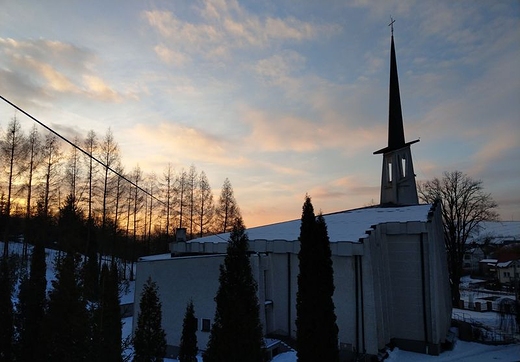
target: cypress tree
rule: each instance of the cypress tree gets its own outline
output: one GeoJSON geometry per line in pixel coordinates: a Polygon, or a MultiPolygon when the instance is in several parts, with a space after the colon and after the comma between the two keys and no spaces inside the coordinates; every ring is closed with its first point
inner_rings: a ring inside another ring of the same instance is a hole
{"type": "Polygon", "coordinates": [[[253,277],[248,252],[248,238],[241,218],[235,218],[224,263],[220,268],[219,287],[215,298],[216,306],[215,315],[207,348],[203,357],[205,362],[224,361],[259,362],[264,359],[262,328],[259,317],[259,308],[257,296],[257,285],[253,277]]]}
{"type": "Polygon", "coordinates": [[[49,303],[48,312],[45,318],[45,329],[47,356],[47,360],[58,361],[87,361],[91,359],[89,355],[90,349],[89,339],[90,335],[90,320],[83,294],[79,269],[79,257],[74,256],[73,253],[69,253],[57,264],[57,279],[52,282],[53,288],[49,294],[49,303]]]}
{"type": "Polygon", "coordinates": [[[40,359],[42,355],[42,324],[47,306],[46,289],[47,285],[46,274],[45,250],[41,242],[36,242],[32,252],[29,278],[23,280],[20,286],[19,298],[17,314],[18,318],[19,342],[19,356],[21,361],[34,361],[40,359]]]}
{"type": "Polygon", "coordinates": [[[332,298],[334,290],[331,254],[327,229],[325,221],[321,214],[316,219],[310,197],[307,195],[303,206],[300,231],[299,271],[298,280],[297,305],[297,317],[296,321],[297,333],[297,356],[299,362],[324,360],[329,361],[338,361],[338,331],[332,298]]]}
{"type": "Polygon", "coordinates": [[[155,282],[148,278],[141,295],[140,304],[140,310],[138,314],[138,319],[133,342],[135,354],[134,358],[134,362],[150,362],[148,361],[162,362],[166,353],[166,335],[162,327],[162,316],[161,303],[158,296],[158,288],[155,282]]]}
{"type": "Polygon", "coordinates": [[[196,362],[197,360],[196,356],[198,351],[197,344],[197,337],[196,333],[197,329],[197,320],[195,316],[194,308],[192,300],[190,301],[187,306],[183,322],[183,327],[181,339],[179,355],[178,358],[179,362],[196,362]]]}
{"type": "Polygon", "coordinates": [[[13,312],[13,306],[11,298],[13,288],[9,265],[8,257],[4,256],[0,258],[0,362],[8,362],[12,361],[13,351],[14,323],[13,312]]]}
{"type": "Polygon", "coordinates": [[[122,326],[120,310],[118,283],[118,275],[116,265],[109,269],[106,263],[102,266],[101,278],[99,307],[96,313],[97,318],[95,325],[98,330],[96,334],[99,339],[99,344],[98,361],[109,361],[113,362],[122,361],[122,350],[121,346],[122,326]]]}

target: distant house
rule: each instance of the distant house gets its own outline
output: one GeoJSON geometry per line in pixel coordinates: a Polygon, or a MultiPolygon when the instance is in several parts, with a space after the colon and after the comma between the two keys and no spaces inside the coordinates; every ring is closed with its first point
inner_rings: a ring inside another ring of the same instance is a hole
{"type": "Polygon", "coordinates": [[[496,276],[496,265],[498,261],[497,259],[483,259],[479,261],[479,267],[480,275],[487,277],[490,277],[495,278],[496,276]]]}
{"type": "Polygon", "coordinates": [[[479,246],[475,246],[466,250],[463,257],[463,268],[465,273],[471,274],[475,274],[480,272],[480,261],[486,257],[485,253],[479,246]]]}
{"type": "Polygon", "coordinates": [[[520,280],[520,260],[512,260],[505,262],[500,262],[496,264],[496,272],[497,278],[501,284],[513,284],[516,280],[520,280]]]}
{"type": "MultiPolygon", "coordinates": [[[[380,350],[390,343],[402,349],[435,355],[439,354],[448,334],[451,321],[451,299],[440,204],[419,205],[410,146],[417,141],[405,142],[395,55],[394,39],[392,34],[391,43],[390,88],[388,146],[374,153],[383,155],[380,195],[380,205],[338,212],[324,215],[329,234],[334,272],[334,299],[341,353],[359,354],[376,358],[380,350]]],[[[169,346],[179,346],[185,307],[189,299],[193,301],[198,322],[197,338],[201,349],[205,349],[215,311],[214,297],[218,288],[219,267],[223,262],[229,237],[227,233],[186,241],[182,230],[178,230],[176,241],[170,244],[171,254],[141,258],[137,265],[135,294],[138,299],[147,278],[151,277],[158,285],[163,311],[163,324],[169,346]]],[[[265,335],[296,339],[296,297],[298,288],[300,219],[247,229],[251,263],[254,277],[257,282],[261,321],[265,335]]],[[[134,329],[140,307],[136,299],[134,314],[134,329]]]]}

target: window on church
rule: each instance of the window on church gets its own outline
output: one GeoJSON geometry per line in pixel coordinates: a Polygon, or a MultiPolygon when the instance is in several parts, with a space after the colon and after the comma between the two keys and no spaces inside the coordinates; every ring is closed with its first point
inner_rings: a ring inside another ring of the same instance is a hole
{"type": "Polygon", "coordinates": [[[388,182],[392,182],[392,163],[393,162],[389,161],[387,163],[387,168],[388,182]]]}
{"type": "Polygon", "coordinates": [[[403,156],[401,159],[401,174],[402,178],[405,178],[406,176],[406,157],[403,156]]]}

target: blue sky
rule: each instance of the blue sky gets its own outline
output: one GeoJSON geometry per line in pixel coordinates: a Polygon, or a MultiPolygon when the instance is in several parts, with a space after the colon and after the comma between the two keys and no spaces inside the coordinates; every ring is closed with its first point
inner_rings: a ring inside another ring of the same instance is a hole
{"type": "MultiPolygon", "coordinates": [[[[387,136],[390,30],[390,15],[395,19],[395,37],[406,140],[421,139],[411,148],[418,181],[442,176],[443,171],[460,170],[481,181],[499,204],[499,213],[504,220],[520,220],[520,3],[516,1],[296,1],[292,0],[272,1],[9,1],[3,1],[0,16],[0,94],[68,137],[84,137],[90,129],[103,136],[110,126],[120,146],[127,171],[139,164],[143,171],[161,175],[169,161],[178,171],[191,165],[205,171],[216,195],[226,177],[230,179],[247,227],[300,217],[305,194],[309,193],[316,209],[326,213],[378,203],[382,156],[371,153],[386,146],[387,136]]],[[[0,127],[4,127],[15,112],[5,104],[0,105],[0,127]]]]}

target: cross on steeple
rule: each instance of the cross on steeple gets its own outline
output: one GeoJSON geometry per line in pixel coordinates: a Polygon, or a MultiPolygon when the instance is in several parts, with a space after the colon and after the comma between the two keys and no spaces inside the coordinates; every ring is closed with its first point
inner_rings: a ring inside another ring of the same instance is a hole
{"type": "Polygon", "coordinates": [[[391,21],[390,24],[387,25],[391,27],[391,34],[393,37],[394,30],[393,25],[395,22],[395,20],[391,17],[390,16],[391,21]]]}

